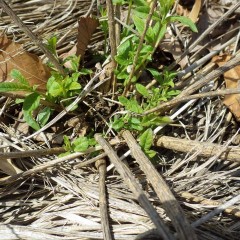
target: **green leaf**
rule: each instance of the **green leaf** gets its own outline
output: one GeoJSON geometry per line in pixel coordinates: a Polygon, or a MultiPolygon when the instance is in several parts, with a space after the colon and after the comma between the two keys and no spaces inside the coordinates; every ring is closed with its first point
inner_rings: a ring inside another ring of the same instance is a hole
{"type": "Polygon", "coordinates": [[[88,141],[87,137],[80,137],[76,139],[72,142],[73,150],[76,152],[82,152],[87,150],[89,145],[88,142],[88,141]]]}
{"type": "Polygon", "coordinates": [[[118,99],[121,104],[126,107],[129,105],[129,101],[126,97],[122,96],[119,96],[118,99]]]}
{"type": "Polygon", "coordinates": [[[26,97],[23,104],[23,110],[29,112],[31,112],[39,107],[40,103],[40,99],[41,99],[40,95],[37,93],[35,92],[27,96],[26,97]]]}
{"type": "Polygon", "coordinates": [[[73,71],[77,72],[79,68],[80,62],[80,56],[78,57],[74,55],[74,57],[73,55],[70,61],[71,65],[73,71]]]}
{"type": "Polygon", "coordinates": [[[198,32],[197,28],[193,21],[187,17],[181,16],[170,16],[166,18],[166,21],[171,22],[178,21],[187,26],[191,28],[190,29],[194,32],[198,32]]]}
{"type": "Polygon", "coordinates": [[[80,75],[88,75],[92,73],[93,71],[90,69],[83,68],[79,71],[80,75]]]}
{"type": "Polygon", "coordinates": [[[145,151],[150,149],[152,145],[153,141],[153,133],[152,129],[148,128],[139,138],[139,143],[140,145],[145,151]]]}
{"type": "Polygon", "coordinates": [[[32,116],[32,113],[29,111],[23,111],[24,120],[26,121],[29,126],[30,126],[35,130],[39,130],[40,128],[39,124],[36,122],[32,116]]]}
{"type": "MultiPolygon", "coordinates": [[[[143,19],[147,19],[148,16],[150,11],[150,7],[147,5],[143,6],[139,6],[134,8],[132,12],[133,12],[133,16],[135,16],[139,17],[143,19]]],[[[154,12],[152,18],[152,20],[158,21],[160,20],[159,16],[157,12],[154,12]]]]}
{"type": "Polygon", "coordinates": [[[24,101],[24,99],[21,99],[17,98],[16,100],[15,98],[15,103],[18,104],[25,102],[24,101]]]}
{"type": "Polygon", "coordinates": [[[51,113],[51,109],[49,107],[45,107],[45,108],[41,110],[38,114],[37,119],[37,121],[42,128],[48,121],[50,117],[51,113]]]}
{"type": "Polygon", "coordinates": [[[162,39],[163,39],[167,30],[167,24],[165,23],[164,22],[161,28],[157,37],[156,42],[158,42],[162,39]]]}
{"type": "Polygon", "coordinates": [[[162,74],[157,70],[152,68],[147,68],[147,69],[157,81],[161,84],[163,80],[162,78],[162,74]]]}
{"type": "Polygon", "coordinates": [[[63,137],[64,145],[65,146],[63,146],[66,151],[72,151],[72,147],[68,136],[64,135],[63,137]]]}
{"type": "Polygon", "coordinates": [[[126,3],[126,1],[124,0],[113,0],[113,4],[115,5],[119,4],[117,5],[122,5],[126,3]]]}
{"type": "Polygon", "coordinates": [[[150,7],[148,6],[138,6],[140,7],[135,7],[133,10],[133,16],[136,16],[143,19],[147,19],[147,15],[148,16],[150,11],[150,7]]]}
{"type": "Polygon", "coordinates": [[[134,26],[135,24],[136,28],[140,35],[143,33],[145,25],[145,20],[144,20],[140,18],[135,15],[131,18],[133,18],[134,26]]]}
{"type": "Polygon", "coordinates": [[[12,78],[19,81],[19,83],[20,83],[29,87],[31,87],[29,83],[26,79],[21,73],[19,70],[15,69],[13,69],[10,74],[12,78]]]}
{"type": "Polygon", "coordinates": [[[126,58],[128,55],[130,48],[131,45],[130,40],[125,40],[127,41],[122,40],[124,41],[118,46],[117,51],[117,56],[121,56],[126,58]]]}
{"type": "Polygon", "coordinates": [[[134,99],[130,99],[129,102],[128,106],[126,107],[127,109],[128,110],[132,112],[138,113],[142,113],[143,111],[142,107],[140,106],[138,102],[134,99]]]}
{"type": "Polygon", "coordinates": [[[129,77],[129,75],[126,71],[122,71],[118,73],[117,76],[118,79],[127,79],[125,78],[129,77]]]}
{"type": "Polygon", "coordinates": [[[148,6],[148,4],[146,0],[134,0],[134,5],[137,6],[148,6]]]}
{"type": "Polygon", "coordinates": [[[55,36],[52,37],[46,41],[48,42],[47,47],[51,52],[52,53],[55,55],[57,55],[56,50],[57,41],[57,37],[55,36]]]}
{"type": "Polygon", "coordinates": [[[128,66],[129,64],[129,60],[123,55],[118,55],[114,57],[116,58],[115,59],[117,63],[121,65],[128,66]]]}
{"type": "Polygon", "coordinates": [[[143,129],[142,125],[141,127],[141,122],[138,118],[132,117],[131,117],[128,122],[129,125],[131,129],[134,129],[138,131],[142,131],[143,129]]]}
{"type": "Polygon", "coordinates": [[[153,158],[156,154],[157,152],[153,150],[146,150],[145,153],[149,158],[153,158]]]}
{"type": "Polygon", "coordinates": [[[63,92],[63,88],[62,87],[58,82],[55,81],[54,80],[48,90],[49,94],[53,96],[54,97],[61,96],[63,92]]]}
{"type": "Polygon", "coordinates": [[[81,85],[80,84],[76,82],[72,82],[70,85],[68,90],[80,90],[81,89],[81,85]]]}
{"type": "Polygon", "coordinates": [[[88,141],[89,146],[95,146],[97,143],[97,141],[93,138],[89,138],[88,141]]]}
{"type": "Polygon", "coordinates": [[[121,118],[117,119],[117,117],[112,124],[112,128],[117,131],[121,130],[124,126],[125,124],[124,120],[121,118]]]}
{"type": "Polygon", "coordinates": [[[171,90],[167,92],[167,95],[170,96],[175,96],[179,94],[180,94],[181,91],[179,90],[171,90]]]}
{"type": "MultiPolygon", "coordinates": [[[[150,53],[148,52],[153,52],[153,50],[154,50],[152,46],[144,44],[141,50],[141,54],[145,54],[143,55],[150,53]]],[[[148,59],[151,60],[151,57],[148,59]]]]}
{"type": "Polygon", "coordinates": [[[81,74],[80,72],[76,72],[71,75],[71,79],[73,82],[77,82],[79,77],[81,74]]]}
{"type": "Polygon", "coordinates": [[[20,83],[12,82],[1,82],[0,85],[0,92],[4,92],[19,91],[28,91],[28,92],[32,91],[32,88],[27,86],[20,83]]]}
{"type": "Polygon", "coordinates": [[[162,117],[154,115],[155,114],[149,114],[151,115],[144,116],[142,120],[141,125],[144,127],[150,127],[166,123],[169,123],[173,121],[168,117],[166,116],[162,117]]]}
{"type": "Polygon", "coordinates": [[[137,91],[142,95],[145,97],[149,97],[149,92],[147,88],[141,84],[137,83],[136,86],[137,91]]]}

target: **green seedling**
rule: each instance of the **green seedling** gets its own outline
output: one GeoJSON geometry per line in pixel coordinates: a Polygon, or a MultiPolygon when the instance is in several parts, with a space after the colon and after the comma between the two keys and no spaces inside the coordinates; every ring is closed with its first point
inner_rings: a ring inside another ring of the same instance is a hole
{"type": "MultiPolygon", "coordinates": [[[[196,32],[197,30],[195,24],[189,19],[185,17],[181,16],[169,16],[170,9],[171,9],[174,3],[174,0],[159,0],[159,6],[157,7],[157,11],[154,12],[152,16],[152,24],[146,27],[146,20],[148,17],[150,11],[150,7],[148,1],[137,0],[135,1],[129,1],[129,11],[132,11],[133,28],[137,30],[138,34],[136,35],[129,31],[129,29],[123,30],[122,40],[120,46],[118,46],[118,50],[117,55],[115,59],[118,64],[118,68],[115,72],[117,79],[124,82],[124,86],[135,83],[138,79],[142,68],[146,66],[148,62],[152,61],[152,56],[156,48],[164,36],[167,30],[167,26],[171,23],[178,21],[185,25],[187,25],[192,31],[196,32]],[[137,54],[139,42],[139,38],[144,34],[144,29],[147,28],[147,29],[142,46],[138,54],[137,54]],[[132,70],[134,73],[132,74],[132,70]]],[[[119,4],[122,2],[127,3],[124,1],[115,1],[119,4]]]]}
{"type": "Polygon", "coordinates": [[[62,157],[74,152],[85,152],[89,147],[94,146],[97,144],[97,143],[94,138],[81,136],[81,137],[74,139],[76,140],[70,141],[70,140],[68,136],[64,136],[63,138],[64,142],[64,146],[63,146],[66,151],[66,152],[60,155],[62,157]]]}
{"type": "MultiPolygon", "coordinates": [[[[84,68],[79,70],[79,66],[80,58],[76,56],[70,56],[61,63],[70,62],[70,67],[65,69],[66,71],[66,75],[62,75],[61,73],[54,71],[51,72],[51,76],[48,80],[46,87],[47,87],[46,93],[42,93],[37,90],[38,86],[32,86],[21,73],[21,72],[15,69],[10,72],[11,76],[16,82],[4,82],[0,83],[0,92],[24,91],[29,93],[23,101],[23,113],[24,119],[34,130],[38,130],[45,125],[48,121],[52,113],[52,109],[48,107],[42,108],[40,102],[42,100],[48,101],[52,103],[61,104],[65,107],[71,103],[71,99],[81,93],[82,87],[79,82],[79,78],[84,75],[89,75],[92,71],[84,68]]],[[[56,43],[57,39],[54,37],[48,40],[48,47],[53,54],[56,55],[56,43]]],[[[76,109],[77,105],[72,109],[72,110],[76,109]]]]}

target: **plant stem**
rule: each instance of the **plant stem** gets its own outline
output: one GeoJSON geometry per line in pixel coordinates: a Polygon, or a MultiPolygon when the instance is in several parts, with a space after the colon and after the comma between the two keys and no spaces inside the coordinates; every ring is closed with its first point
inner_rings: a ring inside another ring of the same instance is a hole
{"type": "MultiPolygon", "coordinates": [[[[113,0],[106,0],[108,17],[109,35],[110,40],[111,54],[111,58],[113,65],[112,70],[116,68],[117,64],[115,60],[115,57],[117,53],[116,38],[115,22],[114,15],[114,7],[112,1],[113,0]]],[[[113,88],[113,92],[115,92],[116,80],[116,79],[112,71],[111,78],[111,85],[113,88]]]]}
{"type": "Polygon", "coordinates": [[[123,95],[125,96],[127,93],[131,84],[131,81],[135,73],[136,67],[138,61],[139,55],[142,49],[144,40],[145,37],[151,20],[152,18],[152,16],[157,5],[157,0],[153,0],[155,1],[152,3],[150,11],[148,16],[146,22],[143,33],[140,39],[140,40],[133,63],[131,72],[129,77],[128,82],[125,87],[124,90],[123,95]]]}

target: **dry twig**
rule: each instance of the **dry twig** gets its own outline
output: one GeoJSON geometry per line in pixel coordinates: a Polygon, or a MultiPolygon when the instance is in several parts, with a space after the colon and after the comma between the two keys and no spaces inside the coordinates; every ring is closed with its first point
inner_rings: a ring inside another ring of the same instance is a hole
{"type": "Polygon", "coordinates": [[[96,161],[96,166],[99,172],[99,203],[101,219],[101,223],[102,227],[103,235],[104,240],[110,240],[112,239],[112,235],[110,229],[109,221],[109,217],[107,205],[107,197],[105,179],[106,181],[106,160],[104,159],[100,159],[96,161]]]}
{"type": "Polygon", "coordinates": [[[115,166],[117,170],[124,180],[128,186],[134,194],[136,198],[149,216],[157,228],[158,232],[163,239],[174,239],[169,230],[156,211],[140,187],[139,183],[133,175],[128,167],[123,163],[122,162],[114,151],[109,143],[98,134],[96,134],[95,137],[96,141],[100,144],[108,156],[110,160],[115,166]]]}
{"type": "Polygon", "coordinates": [[[146,156],[141,149],[132,135],[129,131],[124,131],[123,136],[127,143],[131,151],[132,156],[134,157],[140,166],[140,167],[153,187],[165,210],[167,215],[169,216],[173,223],[175,228],[179,234],[179,238],[183,240],[190,239],[192,240],[197,238],[193,230],[185,216],[183,211],[181,207],[172,193],[165,181],[157,171],[153,165],[146,156]]]}
{"type": "MultiPolygon", "coordinates": [[[[220,152],[223,148],[224,146],[207,142],[192,141],[192,140],[174,138],[174,137],[165,136],[161,136],[157,138],[156,142],[156,146],[165,148],[177,151],[188,153],[197,151],[198,155],[209,158],[210,157],[214,156],[220,152]]],[[[225,160],[236,162],[240,162],[239,155],[240,157],[240,148],[238,147],[227,147],[224,151],[219,157],[220,159],[225,160]]]]}

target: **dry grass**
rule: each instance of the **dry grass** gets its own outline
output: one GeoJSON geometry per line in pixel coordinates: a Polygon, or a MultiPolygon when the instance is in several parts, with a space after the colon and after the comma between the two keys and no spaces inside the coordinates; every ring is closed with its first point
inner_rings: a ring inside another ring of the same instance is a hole
{"type": "MultiPolygon", "coordinates": [[[[53,155],[36,157],[21,158],[13,160],[17,167],[24,171],[42,166],[48,166],[24,175],[19,174],[17,178],[7,178],[5,174],[1,173],[0,192],[0,239],[103,239],[99,204],[99,176],[97,168],[92,163],[80,168],[76,168],[77,164],[88,159],[87,155],[77,156],[59,161],[55,161],[58,157],[53,155]]],[[[220,158],[221,153],[205,157],[204,149],[198,150],[193,148],[186,153],[181,153],[161,148],[159,152],[159,162],[155,165],[173,192],[189,221],[194,227],[199,239],[219,240],[224,239],[239,239],[240,233],[240,199],[228,206],[224,205],[222,210],[211,216],[207,214],[240,194],[240,163],[220,158]],[[203,217],[203,222],[197,221],[203,217]]],[[[181,145],[181,138],[187,138],[222,145],[222,152],[230,145],[239,145],[238,124],[217,96],[214,100],[207,99],[185,105],[176,122],[165,127],[161,126],[161,134],[178,138],[181,145]]],[[[43,1],[34,1],[11,1],[11,7],[33,32],[44,39],[55,33],[60,39],[64,37],[58,48],[59,53],[68,52],[76,40],[77,29],[75,25],[77,19],[86,13],[92,1],[43,1]]],[[[118,173],[114,169],[107,172],[106,182],[108,209],[110,217],[110,229],[115,239],[158,239],[154,226],[149,217],[143,209],[118,173]]],[[[35,150],[47,147],[45,143],[41,144],[36,140],[27,140],[14,129],[12,124],[4,122],[4,117],[0,118],[2,130],[0,134],[1,148],[14,151],[35,150]]],[[[132,158],[128,157],[130,168],[143,187],[148,198],[168,227],[173,231],[173,225],[163,209],[156,194],[150,185],[149,181],[132,158]]],[[[31,44],[28,38],[14,25],[9,17],[2,13],[0,26],[10,37],[24,44],[27,49],[40,55],[39,50],[31,44]]],[[[185,83],[191,86],[191,82],[201,78],[202,70],[198,71],[196,67],[194,77],[188,79],[185,83]]],[[[187,72],[178,73],[182,78],[186,77],[192,69],[187,72]]],[[[96,34],[92,45],[99,40],[100,35],[96,34]]],[[[116,145],[115,149],[127,150],[120,145],[116,145]]],[[[1,98],[1,106],[5,104],[6,98],[1,98]]],[[[236,30],[230,40],[238,35],[236,30]]],[[[204,62],[203,66],[207,68],[208,63],[204,62]]],[[[216,84],[214,89],[222,87],[216,84]]],[[[193,63],[196,59],[200,56],[196,54],[193,63]]]]}

